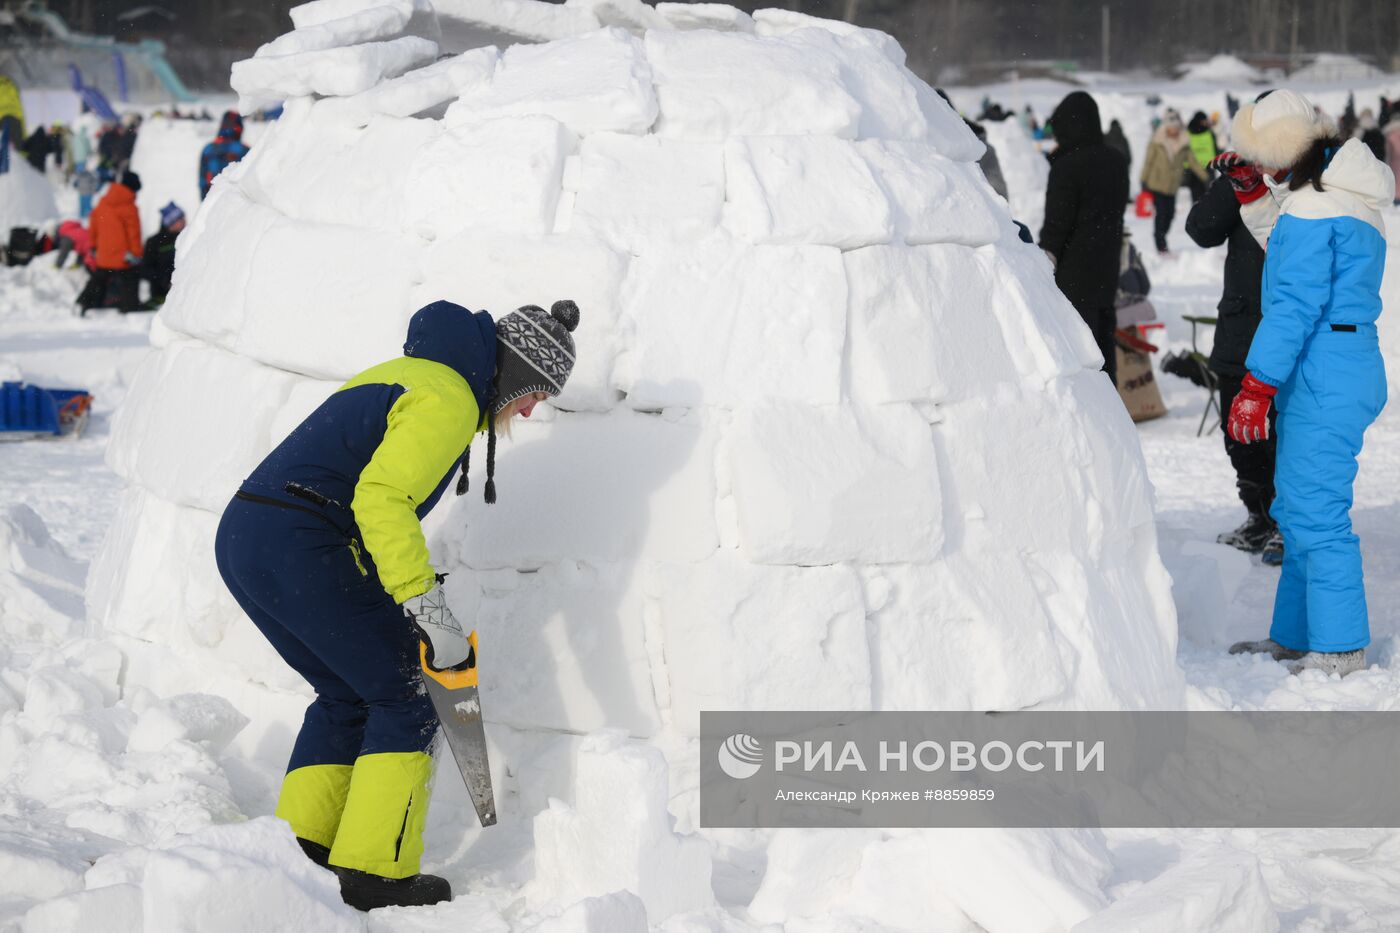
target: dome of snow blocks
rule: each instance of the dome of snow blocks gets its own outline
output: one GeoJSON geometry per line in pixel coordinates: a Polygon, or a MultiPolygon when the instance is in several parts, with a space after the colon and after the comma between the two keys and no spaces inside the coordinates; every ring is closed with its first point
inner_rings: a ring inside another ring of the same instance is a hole
{"type": "MultiPolygon", "coordinates": [[[[692,755],[702,709],[1161,708],[1183,701],[1169,580],[1158,556],[1150,489],[1136,437],[1086,328],[975,166],[983,148],[958,116],[903,64],[903,51],[886,35],[783,11],[597,1],[568,7],[604,29],[399,70],[382,46],[433,40],[421,1],[317,0],[262,60],[301,63],[262,67],[256,90],[292,98],[240,167],[221,176],[182,238],[175,288],[160,315],[159,341],[115,426],[110,462],[132,485],[87,588],[92,615],[108,628],[282,687],[297,683],[225,593],[212,562],[212,537],[225,501],[262,456],[357,369],[399,355],[412,311],[438,298],[495,314],[570,297],[581,306],[577,368],[563,394],[497,442],[497,504],[482,502],[486,454],[478,441],[466,497],[446,496],[424,527],[454,612],[478,631],[484,713],[525,819],[535,830],[531,908],[545,918],[636,917],[655,927],[679,912],[713,910],[708,842],[668,821],[696,810],[692,755]],[[564,736],[580,750],[549,786],[567,798],[548,807],[523,749],[564,736]],[[355,81],[308,73],[353,58],[355,81]]],[[[1058,853],[1047,837],[1007,846],[1040,914],[1029,919],[936,877],[970,877],[920,834],[872,834],[853,865],[818,865],[820,852],[771,853],[752,916],[774,922],[799,915],[805,864],[840,881],[801,914],[909,926],[888,893],[900,877],[929,889],[919,911],[952,929],[1070,927],[1100,903],[1100,839],[1058,853]]]]}

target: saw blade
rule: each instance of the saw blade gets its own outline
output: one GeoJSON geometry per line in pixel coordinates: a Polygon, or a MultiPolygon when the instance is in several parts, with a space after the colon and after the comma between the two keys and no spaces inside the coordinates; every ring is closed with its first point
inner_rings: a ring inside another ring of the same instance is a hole
{"type": "MultiPolygon", "coordinates": [[[[426,656],[427,646],[420,641],[420,665],[426,689],[438,715],[443,731],[483,827],[494,825],[497,821],[485,734],[480,705],[476,667],[463,671],[435,671],[428,667],[426,656]]],[[[469,637],[475,653],[477,636],[473,631],[469,637]]]]}

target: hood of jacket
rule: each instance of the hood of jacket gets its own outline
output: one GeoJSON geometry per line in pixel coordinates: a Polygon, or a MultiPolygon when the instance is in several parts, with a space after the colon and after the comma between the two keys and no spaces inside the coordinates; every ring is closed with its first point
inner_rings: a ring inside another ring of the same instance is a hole
{"type": "Polygon", "coordinates": [[[1069,151],[1102,142],[1103,132],[1098,105],[1087,92],[1075,91],[1066,96],[1055,109],[1050,119],[1054,137],[1061,151],[1069,151]]]}
{"type": "Polygon", "coordinates": [[[243,129],[243,122],[241,117],[236,111],[228,111],[222,117],[216,139],[218,141],[241,141],[241,136],[243,129]]]}
{"type": "Polygon", "coordinates": [[[102,204],[110,206],[126,206],[135,204],[136,198],[135,192],[125,185],[115,181],[109,187],[107,192],[102,199],[102,204]]]}
{"type": "Polygon", "coordinates": [[[1321,177],[1325,195],[1328,190],[1339,190],[1352,194],[1375,211],[1390,205],[1395,197],[1395,180],[1391,168],[1385,163],[1375,158],[1369,147],[1356,138],[1343,144],[1334,155],[1321,177]]]}
{"type": "Polygon", "coordinates": [[[1164,123],[1154,131],[1151,141],[1162,146],[1169,156],[1174,156],[1191,143],[1187,130],[1183,127],[1174,139],[1168,133],[1168,126],[1164,123]]]}
{"type": "Polygon", "coordinates": [[[487,311],[472,312],[460,305],[440,300],[423,307],[414,314],[409,324],[404,350],[406,356],[433,361],[451,367],[468,383],[477,402],[479,411],[485,414],[495,374],[496,348],[495,322],[487,311]]]}

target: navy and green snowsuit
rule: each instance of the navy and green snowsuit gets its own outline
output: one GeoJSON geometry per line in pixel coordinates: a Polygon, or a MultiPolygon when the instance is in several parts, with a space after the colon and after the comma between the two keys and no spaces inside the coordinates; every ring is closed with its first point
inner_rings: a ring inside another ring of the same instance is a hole
{"type": "Polygon", "coordinates": [[[410,322],[404,356],[371,368],[351,379],[300,424],[249,476],[223,514],[216,538],[217,567],[235,599],[283,658],[317,691],[295,743],[275,812],[302,838],[330,848],[330,863],[396,879],[418,874],[432,765],[429,748],[439,722],[418,677],[417,637],[400,604],[434,586],[435,576],[419,521],[439,500],[482,421],[495,371],[495,324],[489,315],[439,301],[418,311],[410,322]]]}

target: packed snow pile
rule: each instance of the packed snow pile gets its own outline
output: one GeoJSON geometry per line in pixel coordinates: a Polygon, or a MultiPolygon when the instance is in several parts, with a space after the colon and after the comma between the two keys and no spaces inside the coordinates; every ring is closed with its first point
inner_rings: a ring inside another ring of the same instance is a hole
{"type": "MultiPolygon", "coordinates": [[[[748,16],[706,5],[703,21],[610,27],[540,45],[481,49],[435,62],[428,4],[320,0],[293,17],[298,27],[234,73],[240,91],[256,99],[291,99],[248,158],[224,172],[180,241],[175,286],[114,430],[108,461],[131,485],[87,586],[90,617],[132,643],[146,642],[297,704],[298,683],[224,591],[211,554],[219,513],[243,477],[304,416],[357,370],[398,355],[412,311],[437,298],[495,312],[572,297],[582,309],[578,366],[563,396],[500,443],[494,507],[472,494],[440,506],[426,527],[456,615],[476,624],[501,823],[453,856],[488,864],[516,827],[538,850],[500,877],[527,882],[531,910],[564,918],[709,915],[714,897],[704,878],[725,847],[695,827],[697,722],[701,709],[1143,708],[1183,703],[1170,584],[1158,555],[1149,488],[1137,440],[1088,333],[975,165],[982,147],[883,34],[776,10],[748,16]]],[[[1106,856],[1101,835],[991,832],[960,837],[954,852],[919,834],[868,834],[855,856],[823,915],[871,916],[893,928],[918,928],[920,918],[885,894],[898,876],[928,892],[928,911],[988,930],[1067,927],[1105,905],[1106,856]],[[1010,903],[969,881],[974,865],[1018,875],[1037,895],[1010,903]]],[[[758,903],[801,902],[805,872],[769,870],[758,903]]],[[[831,850],[818,837],[796,833],[788,851],[797,866],[831,850]]],[[[429,836],[429,848],[460,845],[460,822],[429,836]]]]}
{"type": "Polygon", "coordinates": [[[43,174],[35,169],[16,149],[10,153],[8,171],[0,175],[0,235],[7,238],[11,228],[17,226],[37,227],[56,220],[59,216],[53,189],[43,174]]]}
{"type": "Polygon", "coordinates": [[[1384,72],[1372,65],[1352,55],[1333,53],[1318,53],[1309,64],[1289,74],[1289,82],[1328,83],[1364,81],[1382,77],[1384,72]]]}
{"type": "Polygon", "coordinates": [[[1233,85],[1258,82],[1263,79],[1262,73],[1237,57],[1226,54],[1218,54],[1203,62],[1196,62],[1184,65],[1179,68],[1179,80],[1183,82],[1201,82],[1233,85]]]}

